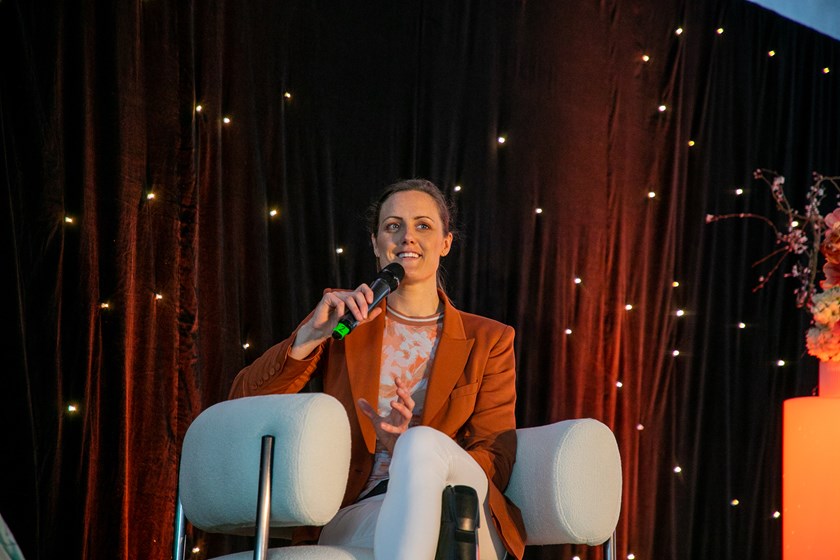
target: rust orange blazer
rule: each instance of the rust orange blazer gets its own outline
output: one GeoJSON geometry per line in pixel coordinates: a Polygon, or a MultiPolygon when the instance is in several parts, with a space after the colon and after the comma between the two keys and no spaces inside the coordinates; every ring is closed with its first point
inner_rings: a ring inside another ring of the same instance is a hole
{"type": "MultiPolygon", "coordinates": [[[[489,482],[489,504],[496,527],[508,551],[518,559],[524,554],[525,530],[519,509],[503,495],[516,457],[514,330],[510,327],[489,319],[456,310],[441,291],[441,297],[445,306],[442,331],[432,366],[421,422],[450,436],[474,458],[487,474],[489,482]]],[[[322,375],[324,392],[337,398],[347,411],[351,426],[351,460],[348,484],[342,506],[353,504],[363,488],[372,468],[376,436],[373,427],[355,403],[361,397],[374,404],[378,399],[381,350],[384,326],[384,301],[383,312],[375,319],[359,326],[341,342],[329,339],[304,360],[295,360],[287,354],[297,331],[286,340],[272,347],[237,375],[230,392],[230,398],[263,394],[294,393],[300,391],[314,374],[322,375]]],[[[311,529],[295,534],[297,541],[316,540],[318,531],[311,529]]]]}

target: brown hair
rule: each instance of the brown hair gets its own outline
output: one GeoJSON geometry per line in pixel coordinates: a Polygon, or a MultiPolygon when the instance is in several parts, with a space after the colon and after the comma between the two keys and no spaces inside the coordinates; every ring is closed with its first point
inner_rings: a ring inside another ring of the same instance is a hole
{"type": "Polygon", "coordinates": [[[455,219],[455,206],[446,199],[438,187],[430,181],[423,179],[411,179],[397,182],[385,188],[379,197],[369,206],[365,215],[368,232],[375,237],[378,232],[380,210],[387,199],[398,192],[413,191],[422,192],[432,197],[437,205],[442,223],[444,235],[451,233],[457,236],[454,225],[455,219]]]}

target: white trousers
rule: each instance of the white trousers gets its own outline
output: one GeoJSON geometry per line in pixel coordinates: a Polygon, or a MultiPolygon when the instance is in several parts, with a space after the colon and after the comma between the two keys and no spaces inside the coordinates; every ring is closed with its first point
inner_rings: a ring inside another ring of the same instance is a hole
{"type": "Polygon", "coordinates": [[[440,527],[442,492],[447,485],[465,485],[474,488],[483,504],[480,510],[479,544],[480,560],[499,560],[505,557],[505,549],[491,519],[487,497],[488,481],[485,473],[474,459],[449,437],[433,428],[418,426],[408,430],[398,438],[389,470],[390,480],[386,494],[366,499],[341,509],[323,529],[319,544],[373,548],[376,560],[434,560],[440,527]]]}

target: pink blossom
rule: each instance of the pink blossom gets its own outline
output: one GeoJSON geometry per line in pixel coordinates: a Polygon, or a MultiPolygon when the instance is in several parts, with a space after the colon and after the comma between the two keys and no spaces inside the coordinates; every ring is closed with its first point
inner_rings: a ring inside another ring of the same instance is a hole
{"type": "Polygon", "coordinates": [[[820,249],[828,262],[832,264],[840,264],[840,207],[826,216],[824,220],[827,228],[825,232],[823,241],[820,249]]]}
{"type": "Polygon", "coordinates": [[[784,185],[784,177],[780,176],[776,176],[773,180],[771,186],[771,191],[773,196],[778,202],[782,202],[785,198],[782,186],[784,185]]]}
{"type": "Polygon", "coordinates": [[[837,286],[840,286],[840,264],[828,262],[823,266],[823,271],[825,275],[825,280],[821,282],[821,288],[826,289],[837,286]]]}
{"type": "Polygon", "coordinates": [[[795,254],[803,254],[807,249],[808,238],[805,233],[799,229],[794,229],[786,234],[778,234],[778,242],[787,246],[787,252],[795,254]]]}
{"type": "Polygon", "coordinates": [[[826,225],[829,229],[834,229],[836,224],[840,221],[840,206],[837,209],[825,216],[824,220],[826,225]]]}

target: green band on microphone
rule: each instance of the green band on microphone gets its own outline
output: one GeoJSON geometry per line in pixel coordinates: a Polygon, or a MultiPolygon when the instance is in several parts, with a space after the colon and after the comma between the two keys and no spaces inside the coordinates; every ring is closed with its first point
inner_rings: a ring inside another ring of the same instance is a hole
{"type": "Polygon", "coordinates": [[[340,340],[344,338],[350,331],[347,325],[343,323],[338,323],[334,329],[333,334],[333,338],[340,340]]]}

